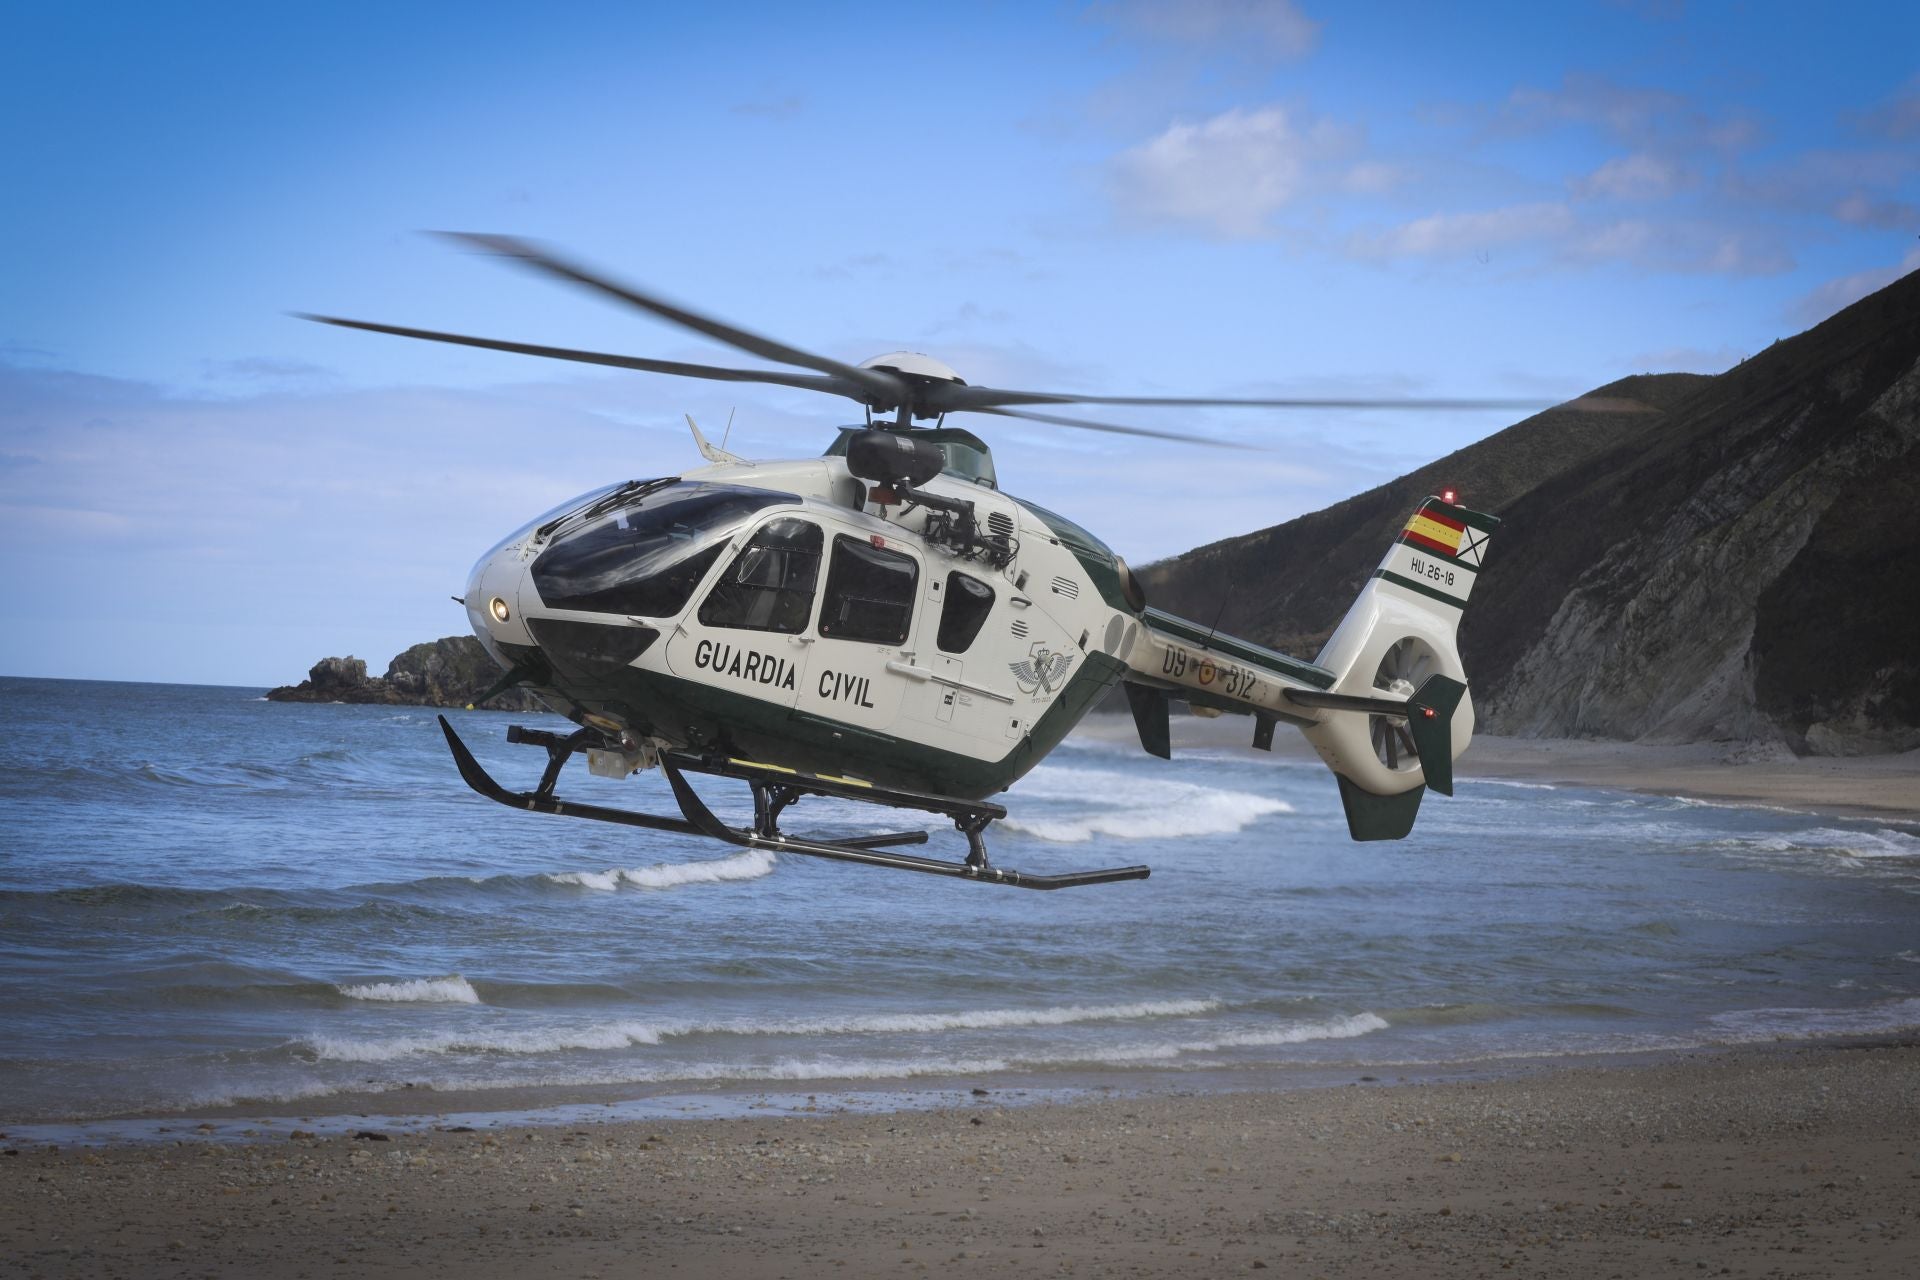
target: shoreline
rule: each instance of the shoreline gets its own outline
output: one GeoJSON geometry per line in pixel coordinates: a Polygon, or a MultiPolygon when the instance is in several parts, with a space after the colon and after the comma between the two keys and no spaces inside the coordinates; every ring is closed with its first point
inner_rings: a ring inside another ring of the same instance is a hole
{"type": "Polygon", "coordinates": [[[1676,1056],[1767,1051],[1770,1047],[1838,1044],[1920,1048],[1920,1034],[1836,1032],[1789,1040],[1529,1053],[1432,1061],[1288,1063],[1177,1069],[1095,1067],[1059,1073],[1018,1070],[923,1078],[889,1085],[824,1077],[779,1089],[751,1080],[719,1081],[706,1088],[677,1084],[536,1085],[441,1090],[413,1086],[324,1094],[293,1100],[251,1099],[171,1110],[136,1110],[90,1117],[0,1122],[0,1145],[112,1146],[278,1140],[294,1129],[327,1135],[378,1127],[394,1133],[426,1131],[451,1125],[544,1129],[582,1123],[737,1119],[764,1113],[776,1116],[923,1112],[993,1100],[996,1106],[1072,1105],[1109,1099],[1309,1091],[1357,1083],[1405,1085],[1516,1078],[1559,1070],[1652,1064],[1676,1056]]]}
{"type": "MultiPolygon", "coordinates": [[[[1742,748],[1726,743],[1658,744],[1575,739],[1517,738],[1477,733],[1456,764],[1457,778],[1516,781],[1628,791],[1697,801],[1837,817],[1920,824],[1920,750],[1888,755],[1831,757],[1762,753],[1746,756],[1742,748]]],[[[1247,718],[1225,715],[1212,719],[1188,715],[1171,719],[1173,749],[1228,750],[1259,757],[1318,763],[1318,757],[1300,734],[1276,731],[1272,753],[1256,752],[1250,745],[1251,723],[1247,718]]],[[[1137,743],[1131,718],[1122,713],[1089,715],[1075,733],[1100,743],[1137,743]]]]}
{"type": "Polygon", "coordinates": [[[535,1267],[584,1276],[617,1269],[733,1277],[944,1272],[1051,1275],[1082,1269],[1185,1276],[1279,1268],[1310,1275],[1642,1275],[1673,1271],[1820,1276],[1911,1273],[1919,1263],[1920,1044],[1859,1040],[1752,1046],[1628,1063],[1557,1065],[1496,1077],[1400,1083],[1389,1078],[1279,1091],[1132,1094],[1008,1106],[996,1095],[916,1111],[783,1113],[515,1127],[62,1149],[15,1147],[0,1162],[0,1246],[26,1270],[48,1273],[347,1275],[378,1269],[424,1275],[515,1276],[535,1267]]]}

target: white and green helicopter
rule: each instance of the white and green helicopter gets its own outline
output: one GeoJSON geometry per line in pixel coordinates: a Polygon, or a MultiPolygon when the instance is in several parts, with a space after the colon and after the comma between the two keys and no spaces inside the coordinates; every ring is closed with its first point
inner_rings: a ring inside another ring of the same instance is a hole
{"type": "Polygon", "coordinates": [[[1405,837],[1427,787],[1451,795],[1453,766],[1475,724],[1455,634],[1498,520],[1433,496],[1418,506],[1319,655],[1304,661],[1151,608],[1125,562],[1080,525],[1001,491],[987,445],[944,419],[962,411],[1131,435],[1220,443],[1200,437],[1053,416],[1024,406],[1076,403],[1179,406],[1517,408],[1514,401],[1372,401],[1107,397],[977,388],[931,357],[898,351],[852,366],[755,335],[606,278],[521,239],[460,234],[453,239],[630,305],[788,369],[737,369],[541,346],[323,316],[306,317],[342,327],[630,369],[825,391],[864,405],[866,425],[842,428],[822,457],[751,461],[714,446],[687,419],[705,466],[588,492],[510,534],[477,562],[461,598],[476,636],[505,671],[492,693],[523,684],[580,727],[570,735],[511,727],[508,740],[546,748],[546,770],[533,791],[511,792],[492,779],[442,716],[441,725],[462,776],[480,794],[512,807],[713,838],[730,844],[1043,890],[1148,877],[1144,865],[1043,876],[992,865],[983,834],[1006,810],[991,800],[1038,764],[1116,684],[1124,687],[1145,751],[1170,756],[1169,702],[1253,717],[1252,745],[1269,749],[1276,724],[1298,727],[1335,775],[1353,839],[1405,837]],[[811,839],[781,830],[788,806],[819,794],[949,817],[969,842],[964,862],[900,853],[926,832],[811,839]],[[564,800],[555,793],[562,767],[578,752],[603,777],[660,768],[682,812],[662,817],[564,800]],[[694,773],[746,781],[756,804],[751,827],[723,823],[686,781],[694,773]]]}

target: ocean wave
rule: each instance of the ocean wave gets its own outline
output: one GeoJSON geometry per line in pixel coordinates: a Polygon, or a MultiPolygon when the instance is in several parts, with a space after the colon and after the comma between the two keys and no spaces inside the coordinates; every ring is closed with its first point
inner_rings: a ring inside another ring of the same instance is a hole
{"type": "Polygon", "coordinates": [[[539,877],[549,883],[581,887],[601,891],[614,891],[624,884],[647,889],[663,889],[692,884],[715,883],[756,879],[772,872],[778,863],[771,851],[753,849],[723,858],[683,863],[657,864],[635,868],[549,873],[539,877]]]}
{"type": "Polygon", "coordinates": [[[293,1047],[295,1055],[321,1061],[376,1063],[429,1055],[530,1055],[582,1050],[608,1050],[659,1044],[663,1035],[660,1027],[634,1020],[584,1026],[517,1029],[494,1028],[413,1035],[380,1039],[317,1035],[293,1047]]]}
{"type": "Polygon", "coordinates": [[[170,906],[191,906],[229,898],[226,892],[128,882],[119,882],[50,889],[0,889],[0,901],[45,901],[68,906],[91,908],[170,906]]]}
{"type": "Polygon", "coordinates": [[[1790,1007],[1727,1011],[1708,1018],[1712,1040],[1734,1043],[1774,1040],[1791,1040],[1848,1035],[1864,1035],[1920,1029],[1920,998],[1909,997],[1867,1006],[1833,1009],[1790,1007]]]}
{"type": "Polygon", "coordinates": [[[375,921],[398,924],[422,921],[443,921],[465,919],[463,913],[424,905],[385,901],[365,901],[343,905],[313,905],[269,904],[245,901],[230,901],[221,905],[207,908],[205,913],[230,920],[316,924],[346,921],[375,921]]]}
{"type": "Polygon", "coordinates": [[[1066,1006],[1028,1010],[1000,1009],[943,1012],[861,1015],[742,1023],[699,1024],[696,1030],[734,1034],[788,1035],[933,1032],[953,1030],[998,1029],[1057,1026],[1091,1022],[1196,1016],[1221,1009],[1221,1002],[1209,999],[1188,999],[1099,1006],[1066,1006]]]}
{"type": "Polygon", "coordinates": [[[443,977],[354,985],[338,984],[337,989],[343,996],[358,1000],[403,1003],[441,1003],[480,1004],[482,998],[472,985],[458,973],[443,977]]]}
{"type": "Polygon", "coordinates": [[[1770,854],[1822,853],[1860,859],[1899,858],[1920,858],[1920,838],[1893,829],[1849,830],[1822,827],[1796,832],[1762,836],[1745,836],[1714,841],[1712,847],[1736,852],[1770,854]]]}
{"type": "Polygon", "coordinates": [[[1011,802],[1017,809],[999,824],[1003,828],[1055,843],[1084,843],[1095,838],[1156,839],[1232,834],[1269,815],[1294,812],[1291,804],[1272,797],[1164,779],[1145,779],[1134,773],[1042,765],[1027,778],[1011,802]],[[1062,801],[1085,806],[1096,799],[1099,805],[1064,814],[1048,813],[1047,808],[1062,801]]]}
{"type": "Polygon", "coordinates": [[[618,1019],[605,1022],[522,1028],[491,1027],[375,1039],[318,1035],[293,1047],[297,1054],[321,1060],[375,1062],[427,1055],[538,1054],[583,1050],[612,1050],[661,1044],[664,1040],[697,1036],[804,1036],[898,1034],[1045,1027],[1084,1023],[1196,1016],[1222,1007],[1214,1000],[1177,1000],[1098,1006],[1066,1006],[1027,1010],[1001,1009],[783,1019],[661,1020],[618,1019]]]}
{"type": "MultiPolygon", "coordinates": [[[[842,1078],[877,1079],[1026,1069],[1177,1064],[1180,1059],[1237,1049],[1268,1048],[1362,1037],[1388,1028],[1389,1022],[1373,1013],[1365,1012],[1321,1021],[1230,1031],[1202,1038],[1087,1045],[1025,1052],[1005,1050],[990,1056],[950,1060],[921,1054],[910,1057],[817,1054],[762,1060],[732,1059],[631,1064],[591,1073],[569,1072],[571,1080],[614,1083],[728,1080],[842,1078]]],[[[315,1062],[374,1064],[423,1057],[531,1056],[579,1051],[604,1051],[657,1045],[674,1032],[660,1026],[636,1021],[585,1027],[416,1036],[380,1041],[321,1037],[309,1043],[307,1052],[315,1062]]]]}

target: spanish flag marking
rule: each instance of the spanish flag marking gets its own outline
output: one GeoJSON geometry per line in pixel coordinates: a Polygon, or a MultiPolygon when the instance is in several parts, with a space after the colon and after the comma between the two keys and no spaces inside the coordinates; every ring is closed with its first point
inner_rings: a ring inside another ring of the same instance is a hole
{"type": "Polygon", "coordinates": [[[1406,526],[1402,536],[1406,541],[1452,556],[1457,556],[1465,527],[1463,523],[1430,508],[1423,508],[1415,513],[1406,526]]]}

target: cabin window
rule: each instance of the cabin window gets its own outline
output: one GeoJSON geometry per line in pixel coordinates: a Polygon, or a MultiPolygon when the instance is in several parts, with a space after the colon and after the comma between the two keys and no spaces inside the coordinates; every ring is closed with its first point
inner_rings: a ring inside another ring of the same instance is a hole
{"type": "Polygon", "coordinates": [[[991,611],[995,594],[988,584],[958,571],[949,572],[937,640],[939,650],[950,653],[964,653],[974,641],[991,611]]]}
{"type": "Polygon", "coordinates": [[[780,518],[760,527],[721,577],[700,608],[698,621],[709,626],[798,634],[806,629],[811,613],[824,539],[820,526],[802,519],[780,518]]]}
{"type": "Polygon", "coordinates": [[[912,556],[871,545],[869,541],[836,536],[819,626],[822,637],[895,645],[905,642],[916,594],[917,566],[912,556]]]}

